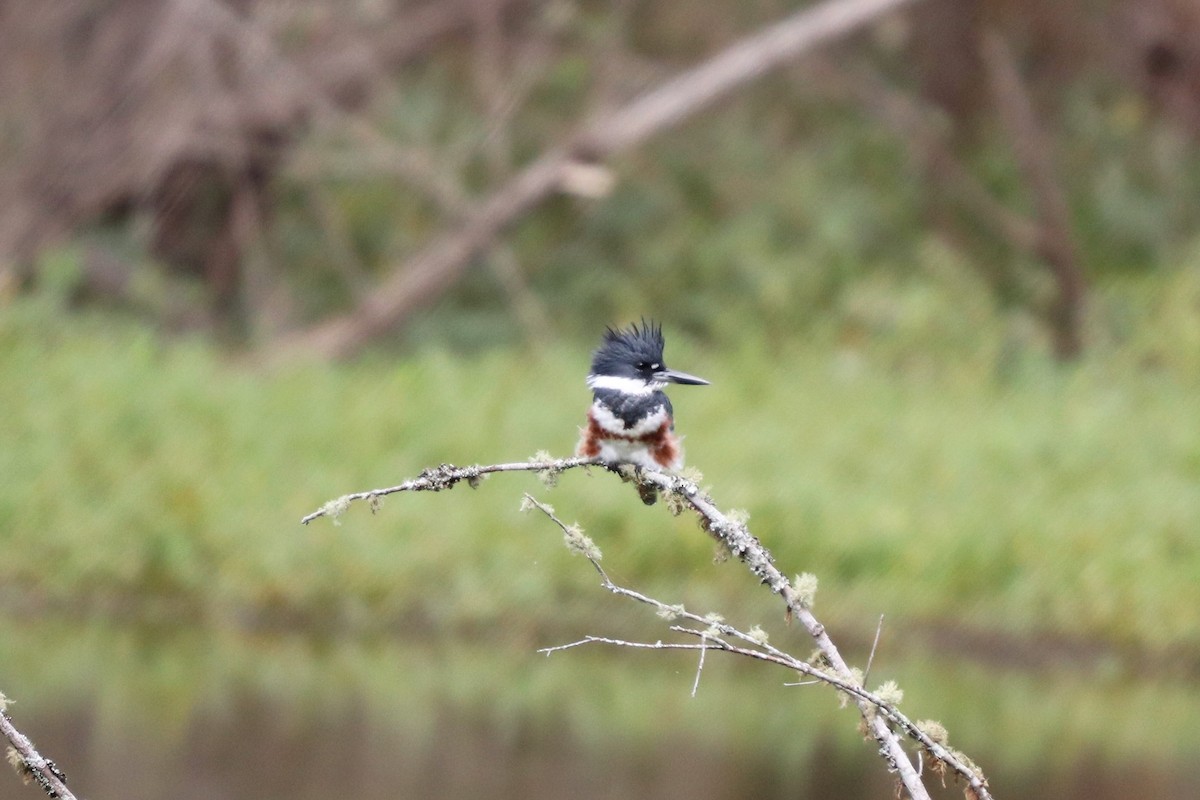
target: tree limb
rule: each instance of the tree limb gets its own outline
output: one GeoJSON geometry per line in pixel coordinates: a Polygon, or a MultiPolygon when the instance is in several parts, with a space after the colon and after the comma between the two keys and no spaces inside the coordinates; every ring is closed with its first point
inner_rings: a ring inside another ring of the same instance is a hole
{"type": "MultiPolygon", "coordinates": [[[[868,732],[879,743],[881,755],[914,800],[929,800],[919,773],[903,748],[896,730],[920,743],[930,754],[964,780],[975,799],[992,800],[985,777],[966,758],[934,740],[883,700],[865,690],[811,609],[811,591],[794,585],[775,565],[771,554],[743,523],[731,519],[692,481],[677,475],[619,465],[612,465],[585,458],[556,459],[539,456],[531,461],[461,467],[445,464],[425,470],[417,477],[392,487],[353,493],[331,501],[302,519],[305,524],[321,516],[337,517],[355,501],[368,499],[374,511],[381,496],[406,491],[442,491],[465,481],[475,487],[484,475],[499,472],[533,471],[551,485],[564,470],[598,465],[642,487],[661,492],[675,514],[689,508],[698,515],[700,526],[742,562],[756,578],[784,600],[789,616],[799,620],[820,649],[826,669],[817,669],[767,645],[760,646],[776,662],[836,686],[855,700],[868,732]]],[[[698,616],[612,584],[599,564],[599,557],[588,552],[595,546],[580,533],[570,546],[587,556],[612,591],[715,628],[716,634],[757,640],[715,620],[698,616]]],[[[543,507],[547,514],[571,537],[572,531],[543,507]]]]}

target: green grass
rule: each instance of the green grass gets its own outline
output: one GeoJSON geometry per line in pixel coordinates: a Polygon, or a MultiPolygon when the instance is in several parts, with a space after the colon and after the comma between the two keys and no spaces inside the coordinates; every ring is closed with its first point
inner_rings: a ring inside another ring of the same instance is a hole
{"type": "MultiPolygon", "coordinates": [[[[661,621],[600,591],[589,565],[566,551],[554,526],[517,508],[529,490],[587,528],[615,580],[700,611],[719,610],[737,625],[763,624],[776,643],[796,643],[776,604],[734,561],[713,565],[713,544],[686,518],[643,507],[631,489],[602,473],[569,472],[552,491],[529,475],[495,476],[475,490],[389,497],[376,515],[356,505],[339,521],[300,526],[299,517],[344,492],[393,484],[429,465],[523,459],[540,450],[569,454],[588,398],[581,374],[592,342],[565,340],[535,355],[508,346],[464,355],[431,348],[336,366],[309,365],[268,373],[240,364],[202,341],[169,340],[107,316],[65,315],[37,296],[4,307],[0,322],[0,608],[26,621],[0,632],[7,691],[33,708],[103,697],[103,718],[149,714],[156,729],[185,724],[191,707],[220,708],[231,689],[279,686],[284,707],[342,703],[332,686],[367,693],[381,713],[420,724],[446,702],[519,727],[524,718],[651,743],[671,725],[717,748],[758,747],[794,764],[825,730],[849,744],[854,730],[826,693],[805,690],[791,715],[761,715],[761,705],[742,705],[748,680],[777,692],[778,680],[749,665],[706,669],[704,701],[688,704],[692,661],[583,652],[530,667],[532,650],[592,633],[654,640],[664,635],[661,621]]],[[[1191,316],[1200,280],[1183,271],[1169,284],[1120,287],[1098,296],[1097,344],[1088,361],[1066,369],[1047,363],[1027,329],[954,290],[926,284],[858,286],[851,306],[808,341],[670,339],[669,363],[711,378],[712,386],[673,393],[689,456],[722,506],[748,510],[752,527],[786,572],[812,571],[822,580],[816,608],[854,662],[862,664],[880,613],[887,616],[872,683],[899,678],[910,714],[947,723],[958,746],[1002,770],[1022,770],[1046,753],[1102,752],[1116,759],[1194,759],[1195,693],[1176,680],[1192,674],[1200,645],[1200,414],[1193,413],[1200,382],[1191,316]],[[948,629],[1046,654],[1098,652],[1064,669],[1001,669],[962,650],[941,651],[936,633],[948,629]]]]}
{"type": "MultiPolygon", "coordinates": [[[[31,300],[7,308],[0,329],[0,476],[0,584],[8,601],[93,615],[180,616],[205,625],[304,624],[365,631],[400,628],[485,630],[503,620],[503,635],[564,623],[561,603],[585,618],[592,614],[588,572],[566,552],[549,524],[517,512],[522,491],[533,490],[595,536],[616,575],[691,602],[768,614],[770,598],[757,598],[736,565],[711,566],[712,545],[685,519],[641,507],[632,491],[603,475],[568,474],[552,492],[528,476],[496,476],[475,491],[389,498],[378,516],[356,507],[337,525],[299,526],[298,517],[346,491],[391,485],[429,465],[523,459],[540,449],[569,454],[587,398],[581,375],[590,343],[564,343],[537,356],[506,348],[468,356],[434,350],[337,367],[313,366],[266,374],[232,363],[201,342],[163,342],[147,331],[99,317],[52,318],[44,305],[31,300]]],[[[1200,649],[1200,414],[1193,413],[1200,379],[1189,363],[1137,356],[1137,341],[1072,368],[1055,368],[1029,352],[1001,370],[1004,352],[984,334],[962,347],[916,349],[879,336],[854,349],[825,341],[766,345],[755,340],[703,351],[688,341],[672,340],[670,362],[713,379],[712,388],[676,390],[675,400],[691,463],[701,469],[719,504],[749,510],[752,530],[773,550],[783,570],[815,572],[823,582],[819,606],[832,619],[862,626],[885,611],[895,625],[933,621],[1017,633],[1040,632],[1130,646],[1200,649]]]]}

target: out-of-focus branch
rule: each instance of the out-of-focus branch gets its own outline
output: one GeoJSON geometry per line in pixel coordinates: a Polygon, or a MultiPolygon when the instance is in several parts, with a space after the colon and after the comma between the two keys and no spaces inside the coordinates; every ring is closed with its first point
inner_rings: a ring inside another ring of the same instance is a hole
{"type": "Polygon", "coordinates": [[[8,760],[26,782],[36,782],[49,797],[64,800],[75,800],[75,796],[66,786],[66,776],[53,761],[42,757],[28,738],[16,728],[7,712],[8,699],[0,692],[0,731],[9,743],[8,760]]]}
{"type": "Polygon", "coordinates": [[[1081,329],[1085,294],[1085,279],[1079,264],[1066,196],[1054,168],[1051,142],[1039,121],[1012,54],[1003,37],[993,31],[984,36],[982,44],[983,59],[990,77],[994,97],[1002,121],[1007,128],[1017,162],[1031,193],[1040,225],[1040,234],[1037,251],[1049,266],[1059,292],[1049,314],[1056,356],[1063,361],[1078,358],[1083,346],[1081,329]]]}
{"type": "MultiPolygon", "coordinates": [[[[498,472],[535,471],[550,485],[564,472],[577,467],[600,466],[639,485],[639,490],[662,492],[673,514],[689,509],[697,514],[700,526],[743,563],[757,580],[783,599],[790,617],[799,620],[820,650],[824,668],[816,668],[763,643],[758,646],[759,657],[821,679],[848,693],[857,705],[867,731],[878,743],[880,754],[914,800],[929,799],[920,775],[902,746],[899,732],[919,743],[927,752],[966,782],[970,793],[979,800],[990,800],[991,796],[982,773],[961,756],[934,739],[881,698],[866,691],[856,673],[846,663],[824,627],[812,612],[811,603],[815,586],[794,585],[774,564],[773,557],[743,522],[730,518],[692,481],[677,475],[619,465],[611,465],[587,458],[554,459],[540,455],[531,461],[461,467],[445,464],[423,471],[418,477],[391,487],[359,492],[330,501],[301,520],[305,524],[321,516],[337,517],[355,501],[368,500],[375,511],[382,496],[405,491],[441,491],[465,481],[475,487],[483,476],[498,472]]],[[[698,616],[613,584],[599,565],[599,557],[589,539],[560,522],[547,507],[540,509],[563,528],[571,548],[585,555],[604,578],[607,589],[711,627],[715,634],[757,643],[757,637],[736,630],[720,621],[698,616]]]]}
{"type": "Polygon", "coordinates": [[[435,239],[381,285],[375,293],[351,311],[296,334],[280,343],[275,359],[313,355],[324,358],[347,357],[452,286],[474,258],[506,228],[560,189],[566,172],[577,159],[599,163],[679,123],[736,90],[824,42],[849,33],[887,13],[898,10],[914,0],[831,0],[805,9],[764,30],[739,41],[711,59],[649,91],[624,106],[591,121],[570,142],[547,151],[513,177],[458,224],[435,239]]]}
{"type": "Polygon", "coordinates": [[[423,470],[417,478],[411,479],[395,486],[348,494],[330,501],[315,511],[303,517],[300,522],[304,525],[324,515],[335,519],[348,509],[352,502],[367,500],[374,511],[378,508],[379,498],[396,493],[410,491],[440,491],[452,488],[464,480],[475,489],[483,478],[490,474],[504,472],[530,471],[541,473],[550,479],[563,471],[577,467],[602,464],[597,459],[585,458],[554,459],[547,456],[534,458],[529,461],[461,467],[445,464],[423,470]]]}

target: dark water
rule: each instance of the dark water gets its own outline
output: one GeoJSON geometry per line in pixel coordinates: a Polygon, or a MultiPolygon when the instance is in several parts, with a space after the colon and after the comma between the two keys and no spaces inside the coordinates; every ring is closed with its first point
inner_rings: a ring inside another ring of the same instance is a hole
{"type": "MultiPolygon", "coordinates": [[[[829,740],[821,742],[801,764],[778,765],[770,755],[732,754],[700,748],[685,738],[666,738],[651,748],[632,748],[615,741],[602,748],[589,747],[573,737],[529,727],[515,730],[445,711],[431,730],[418,739],[404,733],[402,719],[394,729],[381,729],[364,713],[351,711],[320,723],[290,724],[287,713],[258,698],[241,697],[227,715],[197,717],[178,741],[167,747],[148,730],[107,731],[86,708],[28,721],[41,748],[69,766],[70,785],[90,800],[226,799],[233,800],[352,798],[367,800],[399,798],[624,798],[703,799],[748,798],[892,798],[894,784],[870,755],[869,748],[847,749],[829,740]]],[[[1131,798],[1200,798],[1200,766],[1169,769],[1152,766],[1112,766],[1097,756],[1083,756],[1067,767],[1017,775],[993,774],[991,780],[997,797],[1111,800],[1131,798]]],[[[21,797],[15,777],[0,780],[0,797],[21,797]]],[[[933,780],[934,797],[963,797],[958,787],[941,790],[933,780]]]]}
{"type": "MultiPolygon", "coordinates": [[[[18,726],[64,769],[79,796],[92,800],[375,798],[747,798],[893,798],[895,785],[868,744],[855,734],[856,716],[819,688],[786,689],[755,666],[710,662],[696,699],[689,695],[695,667],[690,661],[585,651],[547,659],[531,651],[448,642],[437,644],[315,642],[300,637],[152,636],[116,629],[25,629],[0,626],[0,690],[18,700],[10,709],[18,726]]],[[[957,664],[924,687],[917,678],[936,673],[926,662],[893,672],[909,692],[902,707],[946,722],[955,743],[986,768],[996,798],[1200,798],[1200,691],[1197,686],[1156,684],[1090,675],[973,675],[957,664]]],[[[0,800],[40,796],[5,770],[0,770],[0,800]]],[[[929,780],[935,797],[961,798],[961,788],[929,780]]]]}

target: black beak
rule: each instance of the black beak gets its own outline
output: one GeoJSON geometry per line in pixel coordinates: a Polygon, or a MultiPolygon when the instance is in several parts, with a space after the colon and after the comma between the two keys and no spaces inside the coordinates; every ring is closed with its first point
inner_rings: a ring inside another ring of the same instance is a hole
{"type": "Polygon", "coordinates": [[[667,382],[690,385],[709,385],[710,381],[685,373],[669,369],[665,369],[654,373],[653,377],[656,381],[667,382]]]}

